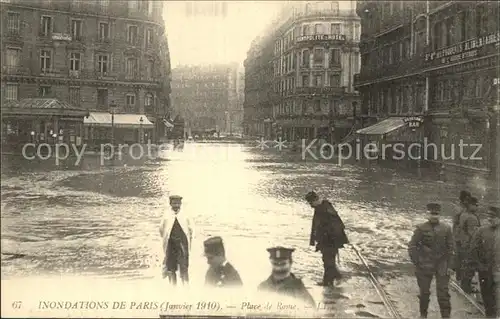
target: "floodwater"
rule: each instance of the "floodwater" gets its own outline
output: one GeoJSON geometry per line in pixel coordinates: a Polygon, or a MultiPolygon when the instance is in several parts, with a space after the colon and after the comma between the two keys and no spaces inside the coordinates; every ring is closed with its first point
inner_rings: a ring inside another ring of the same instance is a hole
{"type": "MultiPolygon", "coordinates": [[[[312,290],[316,299],[322,297],[312,283],[322,279],[321,256],[308,246],[312,212],[303,199],[305,193],[313,189],[331,201],[344,219],[350,241],[358,247],[404,317],[415,317],[418,313],[416,281],[407,254],[407,243],[416,224],[424,220],[423,212],[427,202],[440,202],[448,217],[457,212],[456,199],[461,187],[452,182],[442,183],[429,178],[419,180],[414,176],[347,165],[340,166],[329,163],[284,163],[279,155],[236,144],[186,144],[183,152],[169,152],[169,160],[136,167],[96,167],[79,170],[38,169],[33,166],[3,161],[1,188],[2,204],[2,288],[13,291],[20,283],[28,290],[39,278],[51,278],[47,286],[60,291],[92,289],[92,282],[107,282],[109,286],[123,282],[160,282],[159,262],[161,258],[158,227],[162,214],[168,211],[168,195],[179,194],[184,198],[182,212],[191,215],[196,225],[196,236],[191,254],[191,282],[195,285],[202,285],[206,266],[202,253],[202,241],[211,235],[221,235],[225,241],[228,258],[240,273],[246,286],[255,287],[269,275],[267,248],[274,245],[285,245],[295,248],[293,270],[312,290]],[[79,289],[71,289],[77,281],[79,289]]],[[[340,294],[343,315],[384,317],[383,308],[366,278],[365,268],[349,248],[340,252],[340,265],[350,279],[340,294]]],[[[455,317],[479,316],[464,300],[452,293],[455,317]]],[[[473,191],[484,192],[483,184],[478,181],[473,191]]],[[[431,304],[433,316],[438,314],[435,298],[431,304]]]]}

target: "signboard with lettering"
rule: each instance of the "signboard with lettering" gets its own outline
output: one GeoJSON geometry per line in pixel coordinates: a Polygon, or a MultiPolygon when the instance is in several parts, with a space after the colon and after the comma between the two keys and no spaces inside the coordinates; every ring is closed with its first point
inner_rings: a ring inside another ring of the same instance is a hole
{"type": "Polygon", "coordinates": [[[408,127],[413,128],[419,128],[422,124],[424,120],[423,121],[423,117],[419,116],[411,116],[403,119],[403,122],[409,125],[408,126],[408,127]]]}
{"type": "Polygon", "coordinates": [[[52,38],[53,40],[66,41],[71,41],[72,39],[72,38],[69,34],[59,33],[54,33],[52,34],[52,38]]]}
{"type": "Polygon", "coordinates": [[[500,31],[492,34],[476,38],[442,49],[425,54],[425,61],[429,63],[445,64],[457,62],[467,59],[481,56],[481,51],[490,48],[494,48],[494,45],[498,46],[500,39],[500,31]]]}
{"type": "Polygon", "coordinates": [[[347,40],[345,35],[337,34],[323,34],[321,35],[310,35],[302,36],[298,37],[296,41],[298,42],[309,41],[343,41],[347,40]]]}

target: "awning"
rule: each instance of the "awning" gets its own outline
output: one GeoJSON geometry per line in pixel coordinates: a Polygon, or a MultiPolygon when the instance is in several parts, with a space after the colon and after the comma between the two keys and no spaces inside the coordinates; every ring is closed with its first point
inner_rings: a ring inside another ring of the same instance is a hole
{"type": "MultiPolygon", "coordinates": [[[[135,114],[114,114],[113,125],[118,128],[153,128],[154,126],[148,119],[145,115],[135,114]]],[[[84,125],[102,127],[112,127],[112,113],[106,113],[90,112],[89,116],[84,118],[84,125]]]]}
{"type": "Polygon", "coordinates": [[[381,135],[389,133],[405,125],[403,118],[397,117],[392,117],[381,121],[371,126],[360,129],[356,131],[357,134],[368,135],[381,135]]]}

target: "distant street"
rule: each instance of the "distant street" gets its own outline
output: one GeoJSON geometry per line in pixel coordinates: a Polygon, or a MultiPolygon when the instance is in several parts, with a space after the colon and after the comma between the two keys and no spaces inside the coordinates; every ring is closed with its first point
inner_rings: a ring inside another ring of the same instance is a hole
{"type": "MultiPolygon", "coordinates": [[[[269,265],[266,247],[282,243],[296,248],[293,271],[309,285],[321,279],[322,271],[321,257],[307,246],[312,212],[302,198],[311,188],[331,200],[345,221],[351,242],[358,246],[403,316],[418,317],[417,287],[407,255],[407,243],[415,224],[424,220],[423,212],[426,202],[439,201],[448,216],[454,213],[458,187],[451,182],[444,183],[353,167],[319,163],[283,163],[276,155],[237,145],[209,145],[187,143],[183,152],[171,153],[171,160],[142,167],[105,167],[84,171],[58,171],[42,172],[17,162],[16,172],[9,169],[10,163],[4,163],[1,186],[2,202],[2,253],[19,254],[18,259],[2,255],[2,278],[14,280],[21,277],[36,278],[44,275],[85,276],[89,278],[144,279],[159,277],[159,246],[158,223],[171,193],[181,194],[185,200],[183,209],[192,215],[197,225],[191,273],[193,283],[202,282],[206,266],[202,253],[202,242],[208,235],[221,235],[227,243],[228,257],[240,272],[246,286],[255,286],[268,276],[269,265]]],[[[367,312],[376,313],[378,305],[363,297],[367,293],[361,278],[366,276],[365,269],[349,248],[340,252],[340,265],[346,272],[354,286],[348,285],[342,294],[346,315],[361,307],[367,312]]],[[[453,293],[454,317],[478,316],[471,306],[453,293]]],[[[431,304],[433,316],[437,314],[437,305],[434,298],[431,304]]]]}

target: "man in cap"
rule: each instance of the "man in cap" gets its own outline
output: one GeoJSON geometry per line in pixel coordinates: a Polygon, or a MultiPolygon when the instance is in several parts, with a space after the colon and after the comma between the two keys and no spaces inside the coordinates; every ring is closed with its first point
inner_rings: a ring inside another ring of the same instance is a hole
{"type": "Polygon", "coordinates": [[[478,215],[478,200],[474,197],[470,197],[466,205],[468,209],[460,215],[459,221],[455,239],[458,248],[457,252],[459,263],[461,266],[460,273],[461,271],[461,276],[460,287],[467,293],[473,293],[472,282],[475,272],[471,265],[471,260],[469,255],[472,238],[477,229],[480,227],[480,219],[478,215]]]}
{"type": "Polygon", "coordinates": [[[317,284],[324,286],[328,286],[333,285],[334,280],[340,280],[342,277],[337,267],[336,262],[339,249],[343,248],[349,241],[345,233],[345,228],[344,223],[331,203],[327,200],[321,200],[315,192],[313,191],[306,194],[305,198],[309,205],[314,208],[314,212],[310,237],[310,246],[316,246],[316,251],[321,251],[324,268],[323,280],[317,284]]]}
{"type": "Polygon", "coordinates": [[[205,281],[205,285],[215,287],[233,287],[242,286],[242,281],[237,271],[227,260],[225,254],[225,249],[223,243],[222,238],[217,236],[218,237],[211,237],[204,241],[204,252],[209,268],[206,274],[205,281]]]}
{"type": "Polygon", "coordinates": [[[301,279],[297,278],[291,271],[292,262],[292,253],[296,250],[279,246],[267,249],[270,255],[270,259],[272,267],[272,275],[258,286],[258,290],[284,295],[295,299],[300,300],[310,307],[316,307],[314,300],[305,287],[301,279]]]}
{"type": "Polygon", "coordinates": [[[459,252],[462,251],[460,243],[457,239],[459,238],[459,228],[460,218],[467,210],[467,206],[469,201],[472,196],[470,192],[463,190],[459,194],[460,207],[460,211],[454,216],[453,221],[453,233],[455,241],[455,248],[457,253],[453,267],[456,273],[456,278],[459,283],[462,279],[463,270],[465,265],[461,265],[461,260],[459,252]]]}
{"type": "Polygon", "coordinates": [[[179,269],[181,280],[186,285],[189,281],[188,269],[189,265],[189,254],[194,234],[193,222],[189,217],[184,214],[180,214],[182,202],[182,197],[177,195],[173,195],[169,197],[171,210],[164,215],[160,227],[160,232],[163,242],[163,249],[165,256],[163,263],[163,277],[169,277],[170,282],[175,285],[177,284],[177,278],[176,273],[179,269]]]}
{"type": "Polygon", "coordinates": [[[487,214],[490,224],[480,227],[473,237],[471,243],[469,252],[472,257],[473,263],[473,269],[478,271],[480,283],[481,296],[482,296],[486,317],[491,318],[496,318],[500,313],[497,313],[496,296],[497,291],[494,274],[496,268],[495,261],[496,246],[495,239],[496,233],[500,227],[500,208],[496,207],[490,207],[487,214]]]}
{"type": "Polygon", "coordinates": [[[449,277],[451,273],[451,265],[453,261],[454,249],[453,236],[451,227],[443,223],[441,223],[439,219],[441,208],[440,204],[431,203],[427,205],[428,221],[418,225],[417,226],[410,241],[408,250],[410,258],[416,269],[417,283],[419,287],[420,315],[422,319],[427,317],[430,298],[430,287],[433,277],[436,276],[436,292],[442,318],[450,318],[451,308],[449,289],[449,277]]]}

